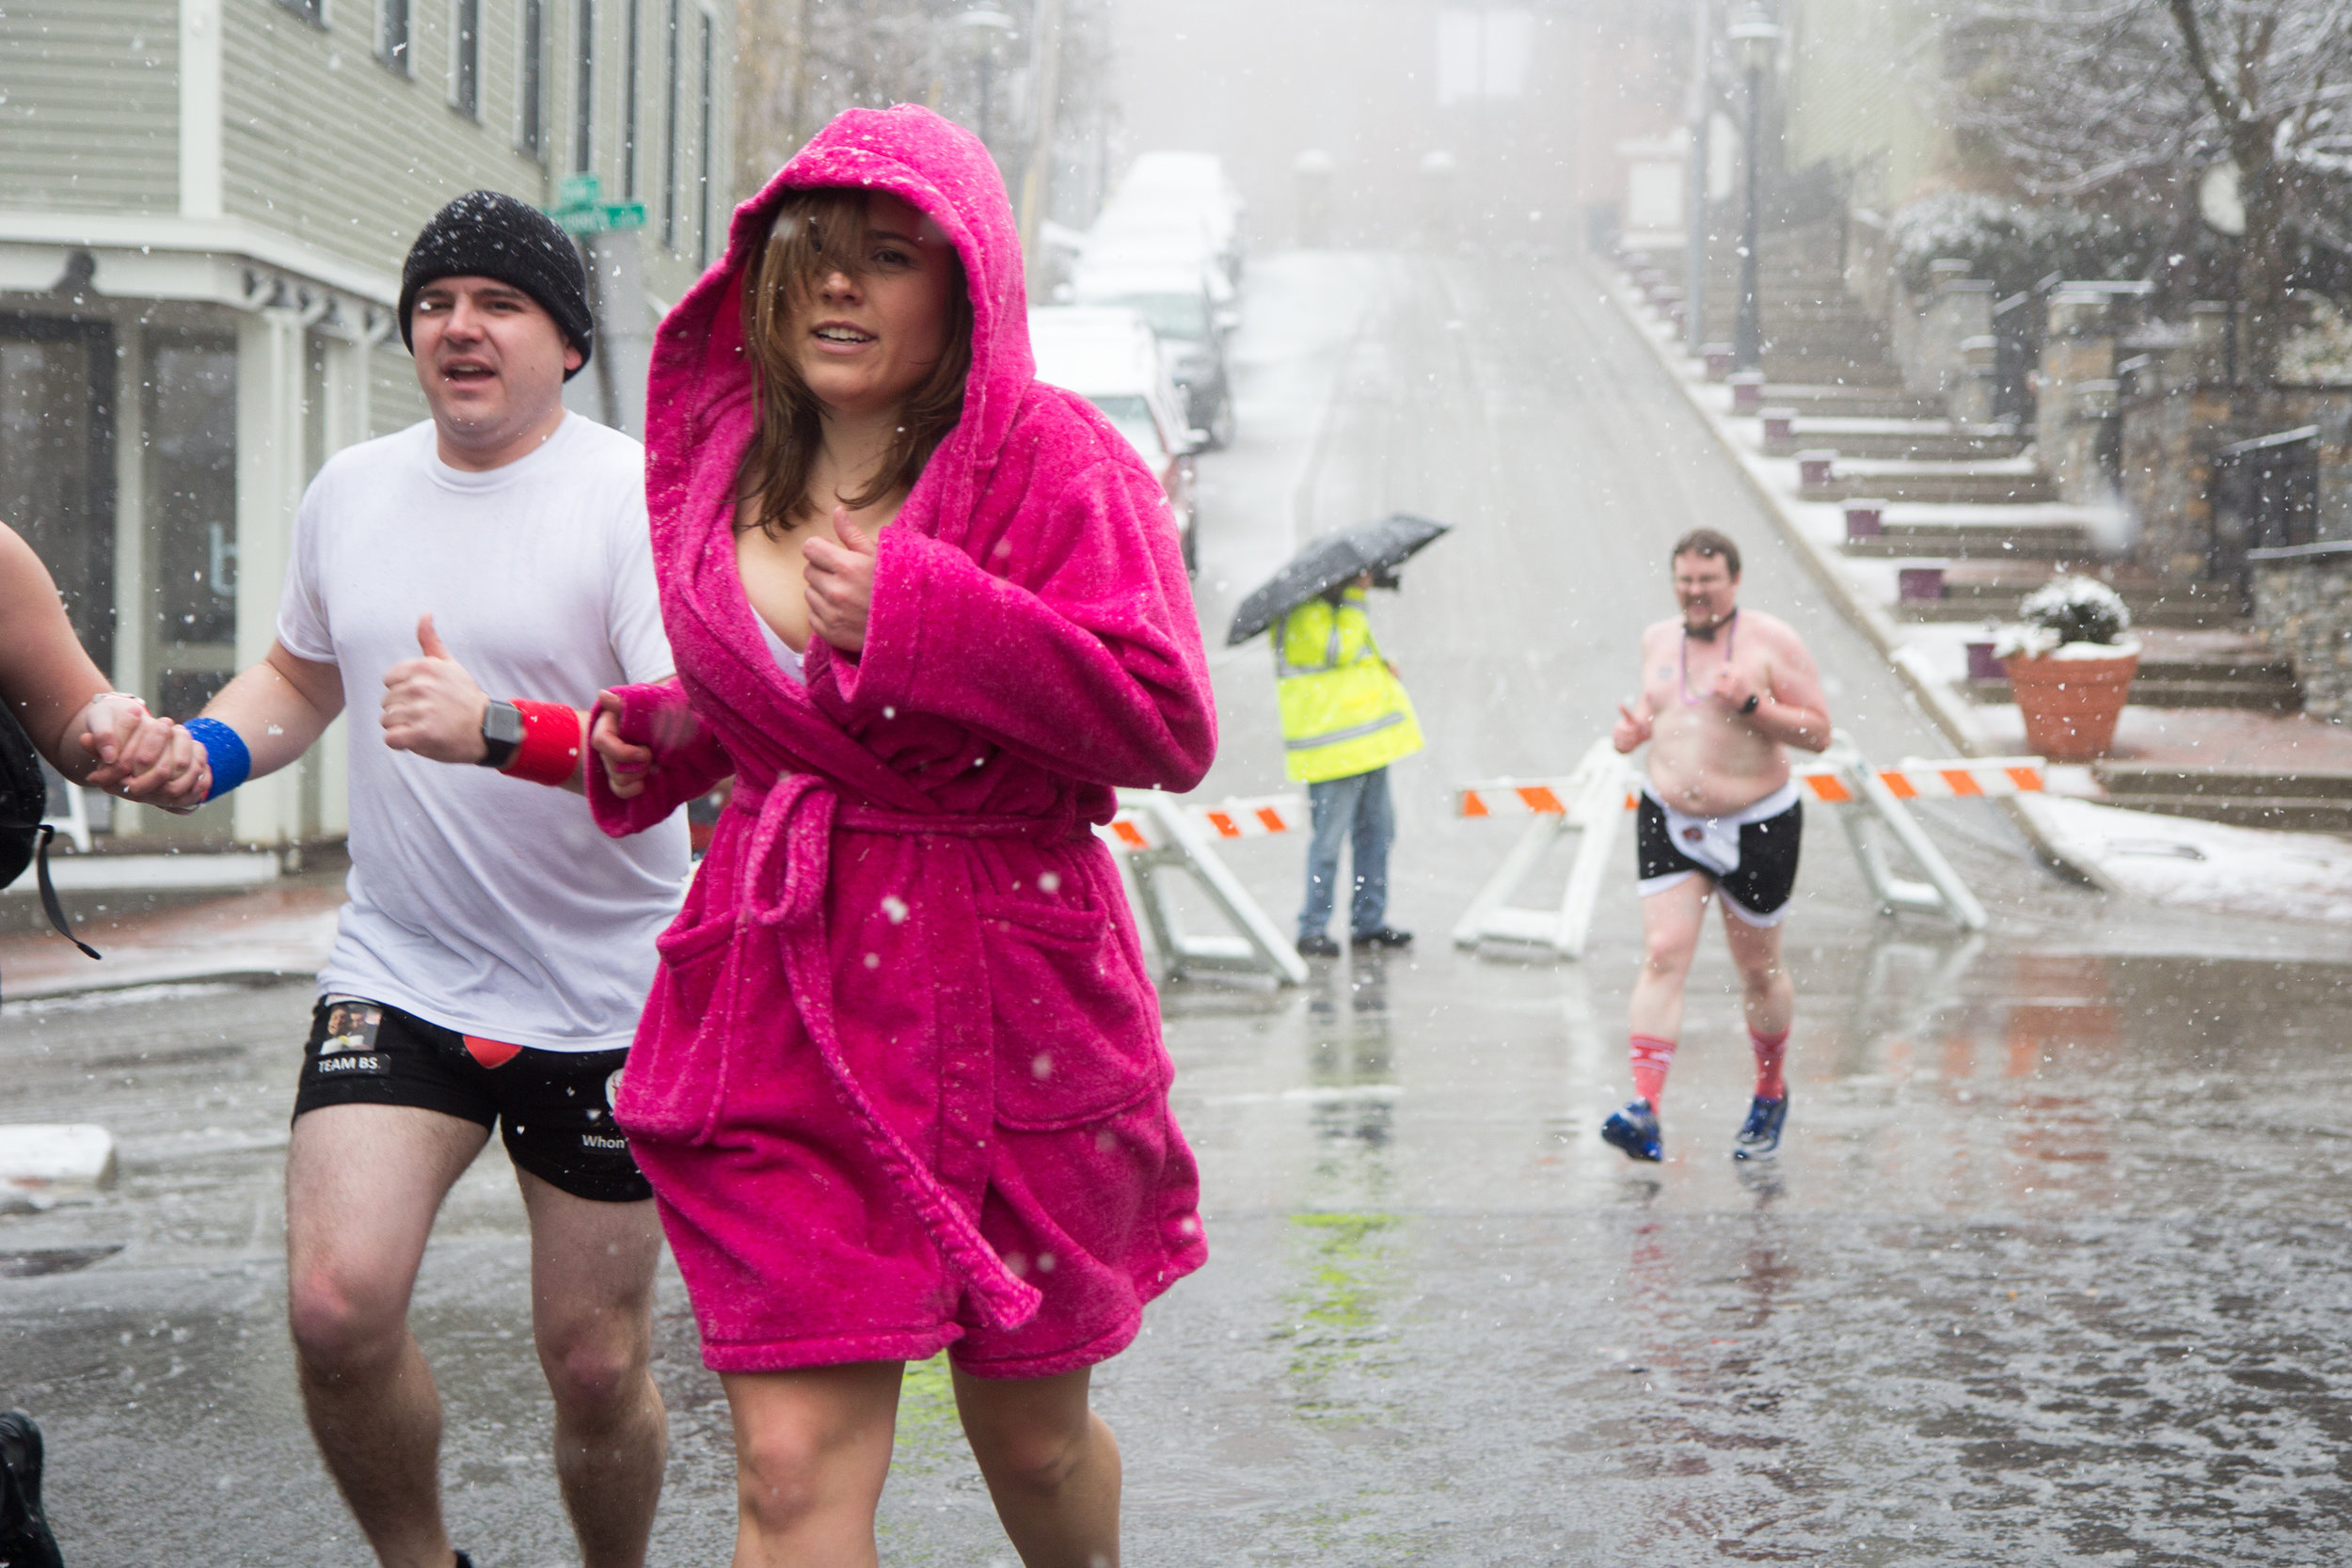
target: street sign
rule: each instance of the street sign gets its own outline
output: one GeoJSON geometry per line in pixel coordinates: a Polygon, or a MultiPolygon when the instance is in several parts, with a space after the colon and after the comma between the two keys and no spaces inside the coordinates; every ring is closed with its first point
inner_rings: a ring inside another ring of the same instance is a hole
{"type": "Polygon", "coordinates": [[[565,176],[558,182],[557,204],[548,214],[563,228],[575,235],[644,229],[647,219],[644,202],[607,202],[601,199],[600,178],[592,172],[565,176]]]}

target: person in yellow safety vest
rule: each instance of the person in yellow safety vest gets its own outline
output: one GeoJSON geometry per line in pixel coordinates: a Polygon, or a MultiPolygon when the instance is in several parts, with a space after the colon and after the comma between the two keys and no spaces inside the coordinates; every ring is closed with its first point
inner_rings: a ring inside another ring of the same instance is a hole
{"type": "Polygon", "coordinates": [[[1364,603],[1372,577],[1367,573],[1288,611],[1272,629],[1289,779],[1309,784],[1311,822],[1305,904],[1299,917],[1296,949],[1307,957],[1336,957],[1341,949],[1327,931],[1334,906],[1342,842],[1352,840],[1354,887],[1350,911],[1351,942],[1358,946],[1404,947],[1412,935],[1386,924],[1388,854],[1395,829],[1386,766],[1421,749],[1421,735],[1408,695],[1375,641],[1364,603]]]}

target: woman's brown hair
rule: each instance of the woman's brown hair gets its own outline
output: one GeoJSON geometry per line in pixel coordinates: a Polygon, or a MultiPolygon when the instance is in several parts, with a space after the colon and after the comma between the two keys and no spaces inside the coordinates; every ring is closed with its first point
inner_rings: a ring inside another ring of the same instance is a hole
{"type": "MultiPolygon", "coordinates": [[[[792,193],[782,203],[763,251],[745,275],[743,308],[748,349],[755,362],[758,427],[739,469],[737,504],[756,502],[757,527],[776,537],[818,515],[807,493],[823,436],[818,404],[800,372],[794,321],[825,277],[837,271],[855,278],[870,271],[866,208],[871,192],[857,188],[826,187],[792,193]]],[[[930,375],[909,396],[880,470],[864,493],[840,498],[842,504],[857,510],[913,486],[926,464],[961,418],[971,356],[974,316],[960,260],[948,250],[957,266],[946,349],[930,375]]]]}

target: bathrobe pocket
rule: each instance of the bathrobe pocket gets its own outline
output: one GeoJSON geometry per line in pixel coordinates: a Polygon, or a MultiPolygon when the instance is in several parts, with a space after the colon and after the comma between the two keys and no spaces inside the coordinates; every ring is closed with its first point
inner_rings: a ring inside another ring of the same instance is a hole
{"type": "Polygon", "coordinates": [[[1166,1057],[1158,1046],[1151,990],[1134,975],[1107,911],[995,894],[977,897],[996,1046],[996,1119],[1009,1129],[1041,1131],[1073,1127],[1102,1119],[1165,1087],[1166,1057]]]}
{"type": "Polygon", "coordinates": [[[691,898],[678,921],[656,941],[661,962],[629,1058],[613,1113],[626,1132],[660,1141],[694,1140],[704,1133],[724,1085],[730,995],[739,979],[738,925],[729,900],[691,898]]]}

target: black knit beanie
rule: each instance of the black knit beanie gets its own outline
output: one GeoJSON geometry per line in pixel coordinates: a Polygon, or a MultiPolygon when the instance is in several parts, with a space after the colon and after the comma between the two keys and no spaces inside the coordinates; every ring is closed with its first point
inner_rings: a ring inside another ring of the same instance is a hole
{"type": "Polygon", "coordinates": [[[547,309],[569,342],[580,353],[582,369],[592,354],[593,322],[587,299],[586,273],[575,241],[548,215],[516,198],[487,190],[473,190],[451,201],[424,225],[404,264],[398,312],[403,341],[413,351],[411,318],[416,296],[424,286],[449,277],[488,277],[523,291],[547,309]]]}

